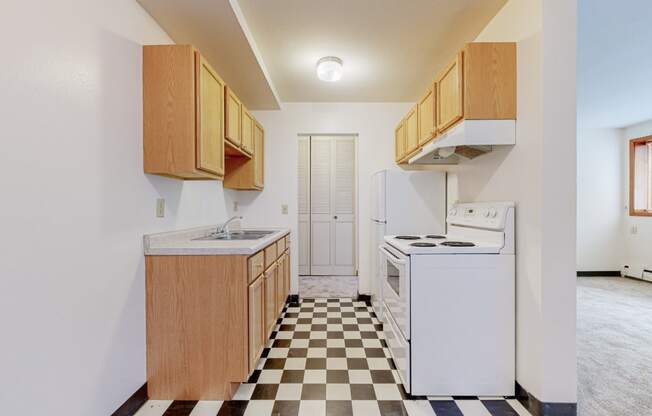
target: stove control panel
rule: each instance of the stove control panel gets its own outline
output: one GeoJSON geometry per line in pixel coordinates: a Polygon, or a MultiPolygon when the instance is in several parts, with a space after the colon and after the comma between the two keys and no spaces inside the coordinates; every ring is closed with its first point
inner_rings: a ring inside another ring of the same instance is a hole
{"type": "Polygon", "coordinates": [[[494,230],[500,230],[504,229],[509,210],[514,208],[514,204],[509,202],[490,202],[486,203],[465,203],[457,204],[449,210],[447,218],[447,224],[494,230]]]}

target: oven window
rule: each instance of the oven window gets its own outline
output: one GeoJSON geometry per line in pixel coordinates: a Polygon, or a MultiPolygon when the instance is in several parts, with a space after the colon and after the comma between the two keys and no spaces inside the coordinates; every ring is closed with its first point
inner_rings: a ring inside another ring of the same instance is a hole
{"type": "Polygon", "coordinates": [[[389,261],[387,261],[387,281],[392,289],[396,294],[396,295],[400,296],[400,289],[399,278],[400,273],[398,269],[389,261]]]}

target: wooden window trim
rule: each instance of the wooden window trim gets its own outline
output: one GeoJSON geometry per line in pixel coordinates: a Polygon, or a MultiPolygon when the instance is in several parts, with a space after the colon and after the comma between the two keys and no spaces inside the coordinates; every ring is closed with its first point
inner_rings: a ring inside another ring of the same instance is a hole
{"type": "MultiPolygon", "coordinates": [[[[635,158],[635,150],[637,146],[644,145],[648,145],[652,144],[652,135],[641,137],[630,140],[629,149],[629,216],[637,216],[652,217],[652,210],[648,209],[635,209],[635,179],[636,175],[635,158]]],[[[650,171],[652,164],[652,151],[648,151],[648,171],[650,171]]],[[[650,194],[652,191],[652,178],[648,178],[648,198],[652,197],[650,194]]]]}

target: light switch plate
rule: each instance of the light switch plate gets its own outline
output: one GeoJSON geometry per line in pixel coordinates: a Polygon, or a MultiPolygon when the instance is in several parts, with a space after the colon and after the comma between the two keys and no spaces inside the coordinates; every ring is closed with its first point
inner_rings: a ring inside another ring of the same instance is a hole
{"type": "Polygon", "coordinates": [[[161,198],[160,198],[156,200],[156,216],[162,219],[165,215],[165,199],[161,198]]]}
{"type": "Polygon", "coordinates": [[[288,213],[288,205],[286,204],[282,204],[281,209],[281,211],[283,215],[287,215],[288,213]]]}
{"type": "Polygon", "coordinates": [[[233,204],[233,211],[236,212],[238,211],[239,207],[239,203],[238,201],[234,201],[233,204]]]}

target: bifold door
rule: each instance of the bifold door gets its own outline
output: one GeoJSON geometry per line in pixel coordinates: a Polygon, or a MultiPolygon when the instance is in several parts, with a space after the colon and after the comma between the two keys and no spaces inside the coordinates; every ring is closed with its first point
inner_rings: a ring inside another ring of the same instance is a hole
{"type": "Polygon", "coordinates": [[[311,136],[301,138],[299,144],[299,203],[300,273],[312,275],[354,275],[356,271],[356,205],[355,136],[311,136]]]}

